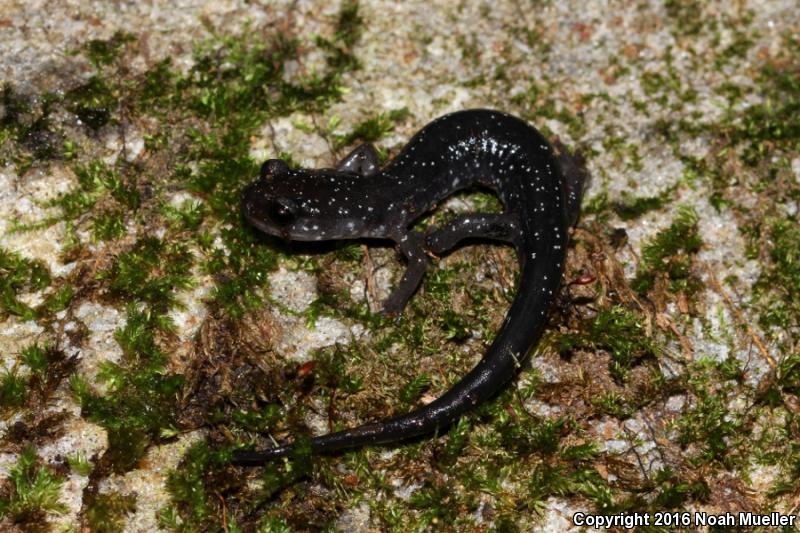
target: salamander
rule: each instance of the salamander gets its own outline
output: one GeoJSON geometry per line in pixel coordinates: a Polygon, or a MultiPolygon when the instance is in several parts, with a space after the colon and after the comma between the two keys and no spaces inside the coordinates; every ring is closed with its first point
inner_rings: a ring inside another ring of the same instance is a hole
{"type": "MultiPolygon", "coordinates": [[[[292,241],[313,241],[366,238],[391,239],[407,263],[403,276],[383,304],[383,313],[399,315],[422,281],[431,257],[445,254],[466,239],[476,238],[510,244],[516,249],[520,270],[516,295],[491,345],[477,365],[441,397],[406,414],[313,438],[310,445],[315,454],[372,444],[385,444],[430,433],[447,426],[474,406],[490,398],[509,381],[541,335],[562,277],[569,228],[577,218],[585,174],[579,158],[562,149],[557,153],[539,131],[521,119],[499,111],[476,109],[451,113],[434,120],[418,132],[393,160],[380,169],[375,148],[367,143],[356,148],[333,169],[291,169],[283,160],[271,159],[262,164],[259,179],[243,189],[241,207],[246,220],[265,233],[292,241]],[[414,223],[456,191],[478,187],[493,190],[503,205],[502,213],[467,213],[423,232],[413,229],[414,223]]],[[[291,453],[294,445],[290,443],[263,450],[234,452],[232,463],[254,466],[291,453]]]]}

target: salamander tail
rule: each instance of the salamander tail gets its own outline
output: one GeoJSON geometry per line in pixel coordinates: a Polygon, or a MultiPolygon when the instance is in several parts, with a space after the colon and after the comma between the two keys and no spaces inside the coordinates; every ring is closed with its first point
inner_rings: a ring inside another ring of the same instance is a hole
{"type": "Polygon", "coordinates": [[[290,455],[293,450],[293,445],[285,445],[268,449],[256,451],[244,450],[238,450],[234,452],[231,461],[232,464],[244,466],[258,466],[272,460],[290,455]]]}

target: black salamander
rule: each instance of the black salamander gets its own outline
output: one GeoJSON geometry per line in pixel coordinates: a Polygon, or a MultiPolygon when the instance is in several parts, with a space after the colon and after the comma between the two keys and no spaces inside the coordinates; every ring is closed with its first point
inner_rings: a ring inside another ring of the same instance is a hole
{"type": "MultiPolygon", "coordinates": [[[[243,190],[242,207],[245,218],[263,232],[289,240],[316,241],[335,239],[376,238],[393,240],[408,263],[406,271],[384,304],[384,313],[399,314],[417,289],[428,266],[429,254],[444,254],[469,237],[511,243],[517,251],[521,271],[516,296],[491,346],[478,364],[443,396],[416,410],[389,419],[313,438],[311,444],[313,452],[327,452],[364,445],[389,443],[442,429],[468,410],[495,394],[513,375],[543,331],[549,309],[560,283],[570,225],[577,219],[584,174],[574,157],[558,156],[542,135],[526,122],[504,113],[488,110],[464,110],[438,118],[420,130],[396,157],[380,170],[375,149],[369,144],[359,146],[333,169],[289,169],[285,162],[274,158],[263,163],[260,178],[243,190]],[[413,224],[454,192],[478,186],[494,190],[504,206],[504,213],[469,213],[424,233],[410,229],[413,224]]],[[[256,465],[291,453],[292,443],[260,451],[236,451],[232,462],[242,465],[256,465]]]]}

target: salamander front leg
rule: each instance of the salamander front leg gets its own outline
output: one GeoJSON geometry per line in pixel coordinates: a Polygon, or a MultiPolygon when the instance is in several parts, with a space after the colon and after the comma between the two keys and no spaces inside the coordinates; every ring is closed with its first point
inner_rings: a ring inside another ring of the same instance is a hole
{"type": "Polygon", "coordinates": [[[513,217],[505,214],[483,214],[478,213],[460,216],[441,227],[429,231],[426,237],[426,248],[436,255],[449,251],[466,238],[481,238],[506,242],[518,246],[521,238],[520,227],[513,217]]]}
{"type": "Polygon", "coordinates": [[[378,171],[379,158],[375,147],[370,143],[364,143],[354,149],[337,164],[336,169],[345,172],[353,172],[365,177],[373,175],[378,171]]]}
{"type": "Polygon", "coordinates": [[[400,281],[390,295],[384,302],[382,312],[387,315],[400,315],[408,302],[419,286],[428,266],[428,258],[423,248],[424,236],[418,232],[410,232],[397,240],[398,248],[404,256],[407,262],[407,267],[400,281]]]}

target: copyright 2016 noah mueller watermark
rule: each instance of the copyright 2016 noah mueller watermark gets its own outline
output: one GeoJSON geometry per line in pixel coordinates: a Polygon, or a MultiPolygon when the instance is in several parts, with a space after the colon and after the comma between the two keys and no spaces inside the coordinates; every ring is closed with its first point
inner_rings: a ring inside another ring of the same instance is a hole
{"type": "Polygon", "coordinates": [[[763,514],[748,512],[714,514],[702,512],[683,512],[621,513],[610,515],[603,515],[578,512],[572,516],[572,521],[575,526],[599,529],[605,529],[613,527],[627,529],[646,526],[665,527],[694,527],[715,526],[738,527],[793,527],[797,522],[797,515],[785,514],[774,512],[763,514]]]}

